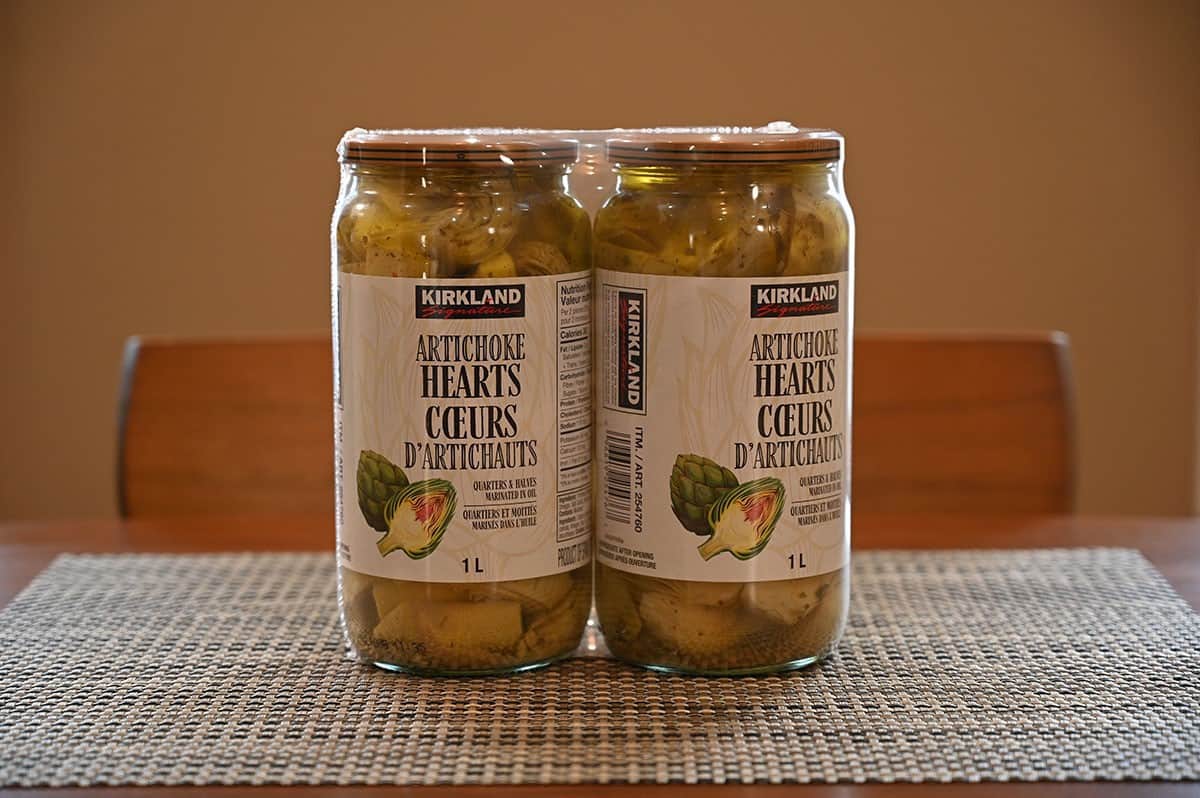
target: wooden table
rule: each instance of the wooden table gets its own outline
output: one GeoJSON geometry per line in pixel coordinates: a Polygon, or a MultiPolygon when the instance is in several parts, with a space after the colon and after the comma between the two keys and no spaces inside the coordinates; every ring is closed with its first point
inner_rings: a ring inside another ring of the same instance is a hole
{"type": "MultiPolygon", "coordinates": [[[[924,515],[859,515],[854,520],[854,548],[995,548],[1117,546],[1139,548],[1194,607],[1200,606],[1200,519],[1171,519],[999,516],[986,518],[924,515]]],[[[939,798],[962,795],[972,798],[1122,796],[1200,796],[1200,784],[1094,783],[1065,784],[1017,783],[1010,784],[741,786],[725,785],[682,786],[472,787],[354,788],[350,787],[96,788],[85,790],[5,790],[4,795],[50,796],[67,795],[189,798],[199,795],[270,797],[281,796],[360,796],[390,794],[420,798],[463,796],[503,798],[529,794],[539,798],[613,796],[621,798],[690,795],[712,798],[797,795],[807,798],[939,798]]],[[[262,516],[229,518],[193,518],[153,521],[76,521],[0,524],[0,605],[5,604],[60,552],[192,552],[245,550],[332,550],[333,528],[329,518],[306,516],[262,516]]]]}

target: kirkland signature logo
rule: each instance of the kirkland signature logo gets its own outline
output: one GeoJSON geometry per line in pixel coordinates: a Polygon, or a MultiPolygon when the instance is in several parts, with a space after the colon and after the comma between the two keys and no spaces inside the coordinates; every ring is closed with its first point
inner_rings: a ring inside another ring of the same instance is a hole
{"type": "Polygon", "coordinates": [[[840,305],[838,281],[824,281],[809,283],[757,285],[751,285],[750,314],[752,318],[768,318],[813,316],[837,313],[840,305]]]}
{"type": "Polygon", "coordinates": [[[619,360],[618,381],[618,405],[620,409],[645,412],[644,378],[646,365],[645,345],[645,292],[638,290],[619,290],[618,295],[618,356],[619,360]]]}
{"type": "Polygon", "coordinates": [[[525,316],[525,286],[520,284],[458,287],[417,285],[415,314],[417,319],[460,319],[517,318],[525,316]]]}

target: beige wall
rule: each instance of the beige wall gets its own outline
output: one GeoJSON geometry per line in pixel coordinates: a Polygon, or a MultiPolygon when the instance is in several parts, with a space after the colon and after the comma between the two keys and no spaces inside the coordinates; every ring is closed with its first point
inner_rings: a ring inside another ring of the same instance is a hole
{"type": "Polygon", "coordinates": [[[1191,510],[1196,483],[1197,279],[1200,251],[1200,4],[1193,2],[779,2],[573,3],[54,2],[33,0],[0,4],[0,65],[3,69],[3,331],[0,361],[6,379],[0,409],[0,517],[109,514],[113,511],[111,473],[120,346],[127,334],[314,329],[327,324],[327,222],[337,182],[333,146],[346,127],[467,125],[597,126],[792,120],[839,127],[849,138],[848,180],[859,223],[859,319],[862,326],[1063,328],[1073,336],[1078,374],[1082,505],[1089,511],[1176,513],[1191,510]]]}

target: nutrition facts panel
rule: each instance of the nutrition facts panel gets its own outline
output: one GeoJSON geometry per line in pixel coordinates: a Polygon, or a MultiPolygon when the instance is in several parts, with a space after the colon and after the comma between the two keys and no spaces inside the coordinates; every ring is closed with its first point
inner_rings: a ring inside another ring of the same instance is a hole
{"type": "Polygon", "coordinates": [[[558,538],[559,542],[589,535],[591,528],[591,504],[587,497],[591,482],[592,421],[591,408],[591,301],[592,277],[589,275],[557,281],[558,319],[558,384],[557,388],[558,434],[558,538]]]}

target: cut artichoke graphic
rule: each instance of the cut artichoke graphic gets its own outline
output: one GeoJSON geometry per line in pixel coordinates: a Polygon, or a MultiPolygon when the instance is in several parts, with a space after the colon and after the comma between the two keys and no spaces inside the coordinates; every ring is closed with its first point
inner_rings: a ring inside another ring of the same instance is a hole
{"type": "Polygon", "coordinates": [[[385,505],[384,516],[387,526],[387,533],[376,543],[381,555],[386,556],[398,550],[403,551],[410,559],[421,559],[428,556],[436,550],[453,516],[456,503],[455,490],[449,482],[439,479],[431,479],[413,483],[391,497],[385,505]]]}
{"type": "Polygon", "coordinates": [[[750,560],[764,549],[782,512],[784,504],[784,488],[779,479],[765,477],[742,484],[727,492],[710,507],[708,518],[712,536],[697,548],[703,560],[710,560],[718,554],[726,551],[739,560],[750,560]]]}

